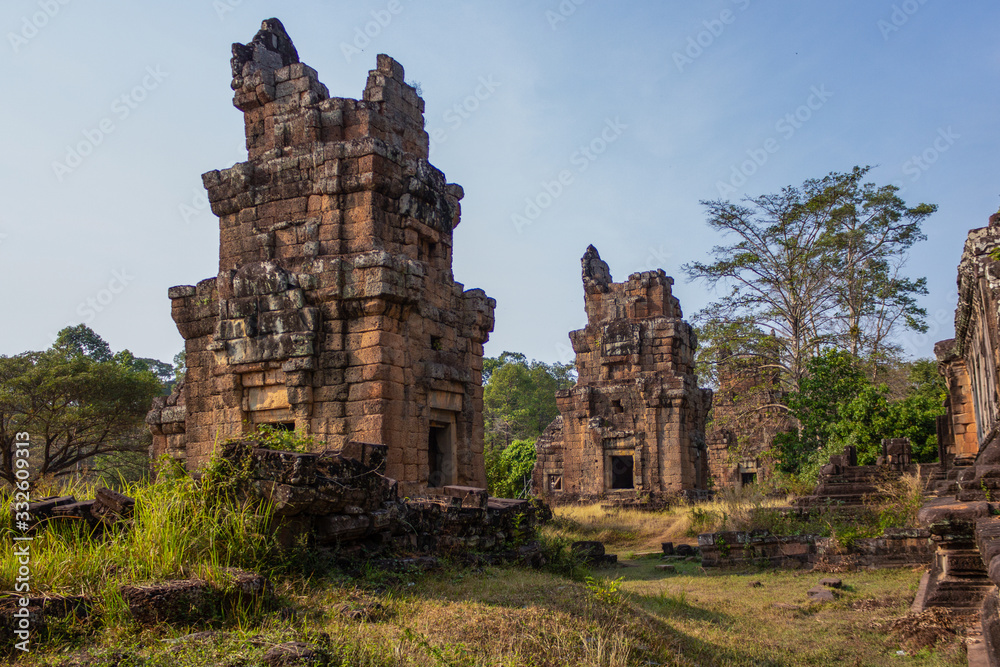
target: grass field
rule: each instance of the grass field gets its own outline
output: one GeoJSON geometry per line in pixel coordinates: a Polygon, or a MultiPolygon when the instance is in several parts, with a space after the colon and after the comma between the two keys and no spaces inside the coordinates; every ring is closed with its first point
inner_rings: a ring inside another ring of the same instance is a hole
{"type": "MultiPolygon", "coordinates": [[[[89,594],[96,602],[91,618],[55,623],[33,639],[32,654],[8,655],[8,662],[29,666],[188,667],[199,665],[242,667],[262,665],[265,653],[281,642],[304,641],[320,647],[320,665],[374,667],[562,667],[638,667],[662,665],[965,665],[964,647],[953,635],[929,650],[890,632],[887,623],[905,614],[922,573],[906,569],[845,574],[846,586],[836,601],[822,605],[806,602],[806,592],[821,575],[788,571],[704,571],[697,561],[678,562],[674,574],[656,570],[660,558],[635,555],[660,550],[660,541],[692,541],[698,531],[740,527],[744,507],[759,507],[761,498],[679,508],[659,513],[627,511],[604,512],[598,507],[556,508],[556,519],[542,530],[552,564],[542,571],[507,566],[478,569],[444,566],[436,572],[393,574],[367,569],[355,579],[335,570],[309,569],[307,554],[291,559],[267,546],[267,515],[226,499],[225,488],[209,490],[230,477],[223,475],[197,489],[187,478],[170,478],[126,489],[137,501],[134,525],[95,540],[77,530],[49,527],[35,537],[32,565],[36,591],[89,594]],[[190,627],[139,627],[131,618],[117,589],[123,583],[196,576],[217,579],[228,565],[258,570],[273,577],[278,601],[266,609],[246,609],[190,627]],[[570,560],[567,545],[573,539],[600,539],[625,561],[620,567],[590,572],[570,560]]],[[[0,554],[0,589],[11,590],[17,564],[10,549],[0,554]]],[[[9,538],[8,519],[0,505],[0,532],[9,538]]]]}
{"type": "Polygon", "coordinates": [[[481,571],[450,569],[435,573],[407,575],[370,575],[363,579],[328,578],[310,583],[300,580],[281,582],[279,609],[218,623],[212,636],[188,636],[204,627],[143,629],[126,624],[96,629],[62,628],[60,634],[36,645],[40,652],[21,660],[24,665],[139,665],[181,667],[192,665],[258,665],[267,650],[281,641],[302,640],[323,646],[326,665],[377,666],[563,666],[608,667],[650,665],[964,665],[964,650],[957,641],[919,652],[885,631],[884,623],[905,614],[921,573],[909,569],[847,574],[841,599],[824,605],[808,604],[804,593],[820,579],[818,574],[783,571],[705,573],[697,563],[681,563],[677,574],[665,574],[654,569],[659,560],[648,558],[577,581],[554,573],[513,568],[491,568],[481,571]],[[345,612],[357,612],[362,620],[352,620],[345,612]]]}

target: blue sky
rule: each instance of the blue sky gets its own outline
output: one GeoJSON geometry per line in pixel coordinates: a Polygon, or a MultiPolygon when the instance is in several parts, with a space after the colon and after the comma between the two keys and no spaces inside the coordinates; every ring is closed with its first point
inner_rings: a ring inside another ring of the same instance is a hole
{"type": "Polygon", "coordinates": [[[1000,205],[998,4],[989,0],[842,1],[831,3],[750,0],[627,2],[600,0],[507,0],[500,2],[182,0],[166,3],[65,0],[7,0],[0,9],[0,57],[8,84],[0,118],[5,205],[0,211],[0,267],[5,285],[0,355],[46,348],[60,327],[84,321],[118,349],[168,360],[183,346],[170,315],[167,287],[194,283],[217,273],[218,225],[201,197],[201,173],[244,160],[242,116],[231,104],[230,44],[251,39],[263,18],[280,17],[305,63],[315,68],[334,96],[358,98],[378,52],[393,55],[424,92],[427,130],[436,136],[430,160],[465,189],[462,223],[455,233],[455,278],[498,299],[497,324],[486,354],[512,350],[546,361],[570,360],[567,332],[585,324],[579,260],[588,244],[596,245],[618,281],[637,271],[661,267],[676,278],[674,290],[689,317],[714,298],[699,284],[686,282],[679,267],[722,241],[706,227],[700,200],[761,194],[856,165],[872,164],[871,181],[901,185],[907,203],[931,202],[940,208],[924,225],[928,240],[913,249],[907,271],[928,278],[929,334],[902,337],[911,354],[930,357],[934,341],[952,336],[956,270],[967,229],[983,226],[1000,205]]]}

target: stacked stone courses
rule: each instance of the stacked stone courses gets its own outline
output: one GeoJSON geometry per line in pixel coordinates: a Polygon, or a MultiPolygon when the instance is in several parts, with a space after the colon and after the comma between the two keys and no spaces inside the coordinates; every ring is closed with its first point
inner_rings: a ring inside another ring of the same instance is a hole
{"type": "Polygon", "coordinates": [[[633,274],[623,283],[613,283],[608,266],[591,245],[582,259],[587,327],[570,333],[579,378],[575,387],[556,394],[560,415],[535,443],[538,457],[533,476],[534,490],[551,503],[603,499],[627,501],[658,498],[704,489],[707,481],[707,460],[704,435],[705,418],[711,402],[711,391],[698,388],[694,371],[695,335],[689,324],[683,320],[679,302],[671,293],[672,279],[661,270],[633,274]]]}
{"type": "Polygon", "coordinates": [[[303,64],[280,22],[271,18],[248,45],[233,45],[234,105],[244,113],[248,161],[202,176],[220,226],[219,276],[169,290],[173,317],[186,343],[187,376],[178,394],[155,405],[148,420],[154,434],[153,453],[185,460],[190,470],[203,464],[217,442],[249,433],[260,423],[306,432],[336,450],[353,440],[387,444],[387,475],[399,480],[401,492],[455,484],[485,487],[481,378],[483,346],[493,328],[495,301],[478,289],[466,290],[452,276],[453,229],[459,224],[463,191],[428,162],[428,139],[423,120],[424,104],[395,60],[379,54],[361,100],[332,98],[314,70],[303,64]]]}

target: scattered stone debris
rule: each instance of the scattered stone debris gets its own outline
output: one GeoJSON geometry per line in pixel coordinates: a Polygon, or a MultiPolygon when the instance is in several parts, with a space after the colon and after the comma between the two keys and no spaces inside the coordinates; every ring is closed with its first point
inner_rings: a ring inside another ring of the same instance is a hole
{"type": "Polygon", "coordinates": [[[674,555],[674,546],[672,542],[663,542],[661,544],[662,552],[664,556],[670,556],[674,555]]]}
{"type": "Polygon", "coordinates": [[[821,579],[820,585],[830,588],[838,589],[842,588],[843,584],[842,579],[838,578],[828,578],[830,577],[821,579]]]}
{"type": "Polygon", "coordinates": [[[73,496],[47,497],[27,505],[30,518],[29,531],[34,530],[41,522],[56,521],[82,521],[92,528],[102,529],[120,522],[128,522],[132,517],[135,500],[111,489],[103,487],[98,489],[94,500],[79,501],[73,496]]]}
{"type": "Polygon", "coordinates": [[[227,610],[250,604],[256,600],[268,604],[273,596],[273,586],[264,576],[250,572],[233,570],[231,581],[224,587],[202,580],[174,580],[138,586],[124,585],[119,589],[134,619],[142,625],[151,626],[161,623],[177,624],[202,622],[207,619],[219,616],[227,610]]]}
{"type": "Polygon", "coordinates": [[[578,541],[571,544],[571,551],[574,556],[585,563],[592,566],[599,567],[606,567],[614,565],[618,562],[617,555],[611,554],[606,554],[605,545],[599,541],[578,541]]]}
{"type": "Polygon", "coordinates": [[[383,605],[375,601],[367,600],[365,601],[356,601],[349,603],[342,603],[334,607],[334,610],[344,617],[354,621],[363,622],[378,622],[384,620],[388,617],[388,609],[383,605]]]}
{"type": "Polygon", "coordinates": [[[699,555],[700,552],[698,548],[688,544],[677,544],[674,550],[676,555],[684,557],[690,557],[694,556],[699,555]]]}
{"type": "Polygon", "coordinates": [[[671,564],[660,564],[655,566],[655,570],[661,571],[665,573],[676,573],[676,566],[671,564]]]}
{"type": "Polygon", "coordinates": [[[555,503],[589,501],[652,509],[662,507],[683,494],[694,497],[707,496],[708,471],[704,432],[706,416],[711,403],[711,390],[698,388],[693,361],[697,342],[692,327],[684,320],[678,300],[671,293],[672,280],[662,269],[633,274],[623,283],[613,283],[609,268],[592,245],[581,259],[587,327],[570,333],[579,377],[574,388],[557,392],[559,415],[536,441],[537,459],[533,474],[533,489],[538,496],[555,503]]]}
{"type": "Polygon", "coordinates": [[[15,617],[15,613],[24,613],[19,610],[27,609],[29,626],[32,634],[43,635],[48,621],[66,618],[72,616],[84,619],[89,613],[94,601],[89,597],[84,595],[29,597],[27,607],[20,606],[20,596],[12,593],[0,598],[0,645],[11,645],[18,640],[14,633],[19,627],[20,617],[15,617]]]}
{"type": "Polygon", "coordinates": [[[295,667],[321,664],[328,656],[327,652],[319,645],[302,642],[286,642],[273,647],[266,652],[263,658],[264,663],[270,667],[295,667]]]}
{"type": "Polygon", "coordinates": [[[758,580],[749,582],[748,586],[752,588],[758,588],[763,587],[763,583],[761,581],[758,580]]]}

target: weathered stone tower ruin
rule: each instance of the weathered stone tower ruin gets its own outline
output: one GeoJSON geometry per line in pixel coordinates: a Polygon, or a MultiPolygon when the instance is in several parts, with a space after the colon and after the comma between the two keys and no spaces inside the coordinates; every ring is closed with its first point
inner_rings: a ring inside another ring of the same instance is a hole
{"type": "Polygon", "coordinates": [[[998,301],[1000,297],[1000,265],[996,258],[1000,245],[1000,212],[990,217],[989,226],[969,231],[958,270],[958,303],[955,319],[956,338],[936,343],[935,353],[950,393],[946,402],[947,414],[939,419],[939,445],[942,464],[962,466],[973,463],[980,451],[997,440],[1000,411],[997,376],[1000,359],[1000,331],[998,327],[998,301]]]}
{"type": "Polygon", "coordinates": [[[935,352],[948,388],[945,415],[938,418],[940,467],[932,485],[939,497],[929,500],[920,511],[920,522],[928,529],[937,546],[935,558],[918,591],[913,608],[946,607],[957,613],[978,616],[979,624],[974,623],[969,635],[981,634],[981,641],[969,642],[969,664],[1000,665],[1000,601],[996,590],[1000,580],[1000,520],[995,514],[996,500],[1000,497],[1000,401],[997,379],[1000,362],[1000,327],[997,320],[1000,297],[1000,212],[991,216],[987,227],[969,231],[958,270],[958,303],[955,316],[955,338],[937,343],[935,352]]]}
{"type": "Polygon", "coordinates": [[[704,489],[708,480],[704,431],[706,415],[711,403],[711,391],[699,388],[693,371],[696,339],[691,326],[683,320],[679,302],[671,293],[672,279],[661,270],[632,274],[625,283],[613,283],[608,266],[591,245],[582,258],[587,327],[570,333],[579,378],[575,387],[556,394],[560,415],[536,442],[538,457],[533,476],[534,491],[553,503],[603,498],[630,501],[704,489]]]}
{"type": "Polygon", "coordinates": [[[478,289],[466,290],[452,276],[452,243],[463,191],[429,163],[422,100],[405,80],[402,65],[380,54],[360,100],[330,97],[314,70],[300,62],[295,48],[278,19],[269,19],[248,45],[233,44],[234,105],[244,113],[248,161],[202,176],[213,211],[220,219],[220,273],[196,285],[170,288],[173,318],[185,340],[187,375],[178,393],[154,406],[148,420],[154,435],[153,453],[184,460],[190,470],[202,464],[220,441],[251,432],[261,423],[306,432],[336,450],[352,440],[387,444],[387,475],[400,481],[401,492],[451,484],[485,486],[481,377],[483,346],[493,328],[495,301],[478,289]]]}
{"type": "MultiPolygon", "coordinates": [[[[770,448],[776,434],[793,428],[791,421],[785,412],[768,407],[784,402],[777,372],[761,366],[759,358],[749,361],[736,355],[726,354],[718,362],[718,386],[712,398],[712,427],[706,434],[709,469],[714,488],[740,486],[759,481],[770,472],[770,462],[763,456],[770,448]]],[[[776,354],[773,358],[775,366],[778,360],[776,354]]]]}

